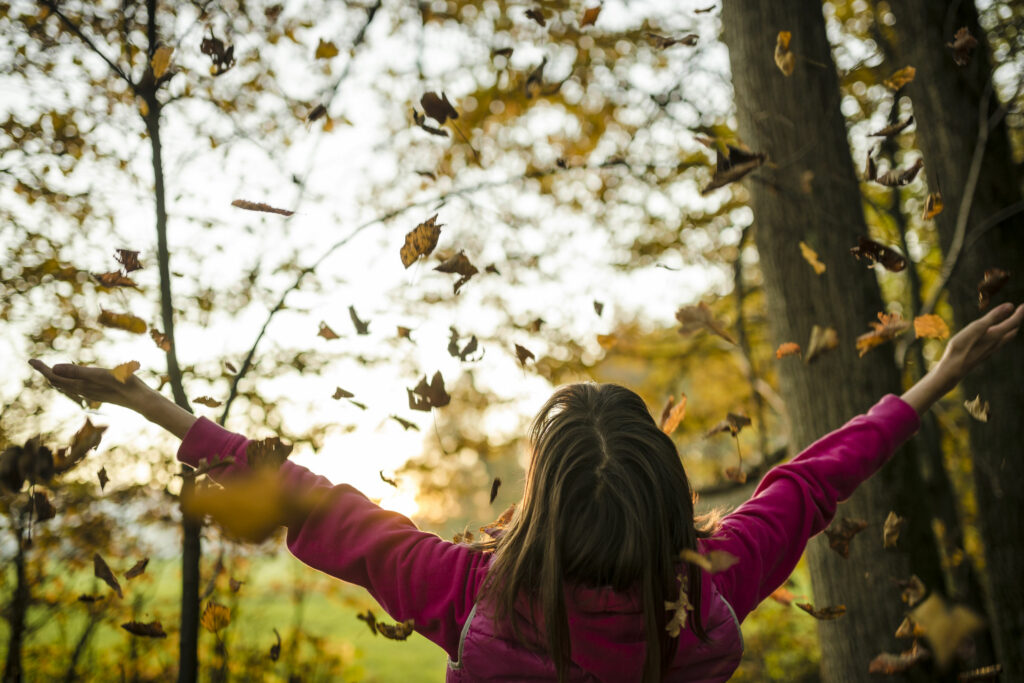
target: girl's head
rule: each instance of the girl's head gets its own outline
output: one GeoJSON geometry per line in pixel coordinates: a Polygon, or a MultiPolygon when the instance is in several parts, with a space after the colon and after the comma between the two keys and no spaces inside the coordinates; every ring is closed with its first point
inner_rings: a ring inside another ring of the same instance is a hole
{"type": "MultiPolygon", "coordinates": [[[[640,396],[615,384],[580,383],[560,387],[537,414],[529,433],[531,453],[524,498],[507,530],[496,544],[496,555],[488,575],[487,589],[501,623],[511,623],[515,632],[514,605],[524,594],[543,615],[549,651],[563,680],[571,657],[563,583],[638,592],[644,610],[647,650],[644,680],[658,680],[675,652],[665,628],[669,615],[664,606],[678,597],[679,550],[695,547],[699,533],[695,526],[692,491],[673,442],[658,427],[640,396]]],[[[693,568],[683,582],[699,612],[691,622],[699,634],[700,571],[693,568]]]]}

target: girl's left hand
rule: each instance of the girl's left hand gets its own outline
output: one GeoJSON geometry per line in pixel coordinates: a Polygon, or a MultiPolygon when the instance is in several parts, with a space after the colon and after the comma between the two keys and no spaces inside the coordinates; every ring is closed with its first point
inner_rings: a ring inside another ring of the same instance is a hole
{"type": "Polygon", "coordinates": [[[36,359],[30,359],[29,364],[46,378],[51,385],[77,402],[85,401],[110,403],[131,408],[136,406],[149,389],[141,380],[133,375],[129,376],[126,382],[122,383],[108,369],[95,367],[67,364],[58,364],[51,367],[36,359]]]}

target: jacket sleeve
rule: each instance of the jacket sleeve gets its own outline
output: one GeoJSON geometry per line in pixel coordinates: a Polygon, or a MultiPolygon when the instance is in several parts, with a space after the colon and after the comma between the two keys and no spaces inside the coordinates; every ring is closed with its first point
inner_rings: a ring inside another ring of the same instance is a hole
{"type": "MultiPolygon", "coordinates": [[[[285,461],[279,471],[281,487],[287,494],[316,500],[309,511],[288,521],[286,542],[291,553],[306,564],[342,580],[365,587],[391,617],[400,621],[414,619],[415,630],[445,649],[451,658],[456,660],[461,627],[470,612],[487,565],[487,556],[418,529],[412,521],[397,512],[384,510],[350,485],[337,485],[299,465],[285,461]]],[[[230,432],[205,418],[200,418],[185,436],[178,452],[179,461],[196,467],[201,458],[214,462],[226,456],[234,457],[234,463],[211,473],[219,483],[229,488],[232,479],[248,470],[245,450],[249,439],[230,432]]]]}
{"type": "Polygon", "coordinates": [[[848,499],[859,485],[871,477],[918,428],[920,419],[915,410],[895,395],[886,395],[866,414],[850,420],[846,425],[818,440],[789,462],[772,468],[765,476],[750,499],[724,518],[716,535],[701,544],[703,550],[721,549],[737,557],[739,561],[731,568],[714,576],[715,583],[741,620],[786,580],[799,560],[810,538],[824,530],[833,519],[838,503],[848,499]]]}

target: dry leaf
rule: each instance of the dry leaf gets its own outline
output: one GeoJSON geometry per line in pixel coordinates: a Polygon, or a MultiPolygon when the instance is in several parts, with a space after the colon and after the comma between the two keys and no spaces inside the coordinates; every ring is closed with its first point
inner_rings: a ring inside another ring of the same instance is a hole
{"type": "Polygon", "coordinates": [[[149,561],[149,557],[145,557],[134,564],[130,569],[125,572],[125,578],[129,580],[135,578],[144,573],[149,561]]]}
{"type": "Polygon", "coordinates": [[[907,119],[890,125],[868,135],[868,137],[892,137],[900,133],[913,123],[914,118],[911,114],[907,119]]]}
{"type": "Polygon", "coordinates": [[[211,600],[207,603],[200,620],[200,624],[207,630],[212,633],[216,633],[227,627],[230,623],[230,612],[229,608],[211,600]]]}
{"type": "Polygon", "coordinates": [[[675,405],[675,396],[670,396],[662,412],[659,427],[665,434],[670,435],[674,433],[685,416],[687,403],[687,395],[681,394],[679,403],[675,405]]]}
{"type": "Polygon", "coordinates": [[[546,26],[546,20],[545,16],[542,11],[538,8],[530,8],[525,11],[525,16],[531,19],[541,26],[543,27],[546,26]]]}
{"type": "Polygon", "coordinates": [[[94,562],[94,576],[105,582],[118,596],[119,598],[123,598],[123,593],[120,584],[108,565],[99,553],[95,553],[93,558],[94,562]]]}
{"type": "Polygon", "coordinates": [[[265,469],[276,472],[289,456],[293,449],[293,445],[281,441],[279,437],[274,436],[259,440],[250,440],[246,447],[246,457],[249,468],[254,470],[265,469]]]}
{"type": "Polygon", "coordinates": [[[254,202],[242,199],[237,199],[232,201],[232,206],[243,209],[253,211],[276,214],[284,216],[291,216],[295,213],[290,210],[277,208],[261,202],[254,202]]]}
{"type": "Polygon", "coordinates": [[[515,343],[515,352],[518,360],[523,368],[527,360],[534,359],[535,361],[535,356],[532,351],[521,345],[515,343]]]}
{"type": "Polygon", "coordinates": [[[208,396],[201,396],[199,397],[193,398],[193,402],[202,405],[212,408],[220,407],[221,402],[208,396]]]}
{"type": "Polygon", "coordinates": [[[431,125],[426,122],[426,116],[413,109],[412,112],[412,116],[415,124],[427,133],[440,137],[449,137],[448,131],[431,125]]]}
{"type": "Polygon", "coordinates": [[[774,53],[775,63],[783,74],[788,77],[793,73],[795,66],[795,56],[790,50],[791,32],[787,31],[780,31],[777,36],[777,41],[774,53]]]}
{"type": "Polygon", "coordinates": [[[860,358],[872,349],[886,342],[891,340],[907,331],[910,325],[897,313],[888,314],[879,312],[878,316],[879,322],[869,323],[873,330],[857,337],[856,345],[860,358]]]}
{"type": "Polygon", "coordinates": [[[322,337],[326,340],[335,340],[341,338],[322,320],[319,324],[318,336],[322,337]]]}
{"type": "Polygon", "coordinates": [[[892,187],[904,186],[912,182],[923,167],[923,158],[919,157],[911,166],[906,169],[902,170],[894,168],[881,176],[875,178],[875,182],[885,186],[892,187]]]}
{"type": "Polygon", "coordinates": [[[111,373],[117,381],[123,384],[140,368],[140,363],[135,360],[120,364],[111,369],[111,373]]]}
{"type": "Polygon", "coordinates": [[[947,44],[947,47],[953,48],[953,54],[954,62],[961,67],[967,65],[970,61],[973,50],[977,45],[977,39],[970,32],[967,27],[961,27],[955,35],[953,42],[947,44]]]}
{"type": "Polygon", "coordinates": [[[904,256],[895,250],[871,239],[861,236],[858,241],[858,246],[850,248],[850,253],[859,260],[865,259],[870,267],[878,263],[888,270],[894,272],[899,272],[906,268],[907,262],[904,256]]]}
{"type": "Polygon", "coordinates": [[[914,643],[911,649],[899,654],[883,653],[875,657],[869,664],[868,673],[873,674],[893,675],[905,672],[916,664],[929,658],[929,652],[914,643]]]}
{"type": "Polygon", "coordinates": [[[793,355],[801,355],[801,349],[800,345],[794,342],[784,342],[778,347],[775,354],[777,359],[780,359],[786,356],[793,355]]]}
{"type": "Polygon", "coordinates": [[[916,73],[916,69],[912,66],[907,66],[893,73],[889,78],[884,80],[883,84],[888,88],[895,91],[900,89],[914,80],[916,73]]]}
{"type": "Polygon", "coordinates": [[[105,469],[105,467],[101,467],[97,474],[98,480],[100,484],[101,488],[101,492],[105,490],[105,485],[109,482],[109,478],[105,469]]]}
{"type": "Polygon", "coordinates": [[[72,438],[70,447],[59,449],[53,458],[55,473],[60,474],[69,470],[84,458],[88,451],[98,446],[108,426],[94,426],[88,418],[83,425],[72,438]]]}
{"type": "Polygon", "coordinates": [[[864,530],[868,525],[866,521],[861,519],[853,519],[844,517],[825,530],[826,535],[828,536],[830,548],[835,551],[844,558],[849,558],[849,545],[852,538],[857,534],[864,530]]]}
{"type": "Polygon", "coordinates": [[[200,47],[201,52],[209,56],[212,62],[210,70],[211,75],[218,76],[224,73],[234,66],[235,62],[233,45],[225,45],[224,42],[214,36],[211,29],[211,35],[203,38],[200,47]]]}
{"type": "Polygon", "coordinates": [[[604,306],[603,302],[595,300],[593,302],[593,307],[596,314],[600,317],[603,313],[604,306]]]}
{"type": "Polygon", "coordinates": [[[489,496],[489,504],[493,504],[494,501],[497,495],[502,482],[501,477],[495,477],[492,483],[489,496]]]}
{"type": "Polygon", "coordinates": [[[368,327],[370,321],[364,321],[359,318],[354,308],[351,304],[348,308],[349,314],[357,335],[368,335],[369,333],[368,327]]]}
{"type": "Polygon", "coordinates": [[[984,271],[983,278],[977,287],[979,302],[979,309],[983,310],[987,309],[991,302],[991,298],[1005,285],[1010,276],[1010,272],[1004,270],[999,268],[990,268],[984,271]]]}
{"type": "Polygon", "coordinates": [[[923,630],[939,669],[944,670],[951,664],[960,646],[974,633],[982,629],[985,624],[984,620],[972,610],[962,605],[948,606],[938,594],[932,593],[913,609],[909,615],[923,630]]]}
{"type": "Polygon", "coordinates": [[[906,520],[905,518],[898,515],[894,512],[890,510],[884,523],[883,532],[883,548],[896,548],[902,527],[906,520]]]}
{"type": "Polygon", "coordinates": [[[946,323],[940,316],[932,314],[915,317],[913,322],[915,331],[915,338],[923,338],[945,339],[949,337],[950,331],[946,323]]]}
{"type": "Polygon", "coordinates": [[[169,352],[171,348],[171,343],[168,337],[154,328],[149,329],[150,335],[156,346],[165,352],[169,352]]]}
{"type": "Polygon", "coordinates": [[[142,268],[138,257],[140,252],[131,250],[118,248],[115,253],[115,259],[123,266],[125,273],[133,272],[142,268]]]}
{"type": "Polygon", "coordinates": [[[719,422],[707,432],[705,436],[709,437],[715,434],[728,431],[733,436],[737,436],[743,428],[752,424],[751,420],[748,416],[729,412],[725,419],[719,422]]]}
{"type": "Polygon", "coordinates": [[[446,392],[442,375],[439,370],[433,376],[429,385],[425,375],[414,389],[407,389],[410,409],[428,412],[435,407],[442,407],[448,405],[451,399],[450,395],[446,392]]]}
{"type": "Polygon", "coordinates": [[[923,220],[930,220],[942,212],[944,206],[941,192],[933,192],[927,196],[921,218],[923,220]]]}
{"type": "Polygon", "coordinates": [[[722,148],[716,148],[716,169],[711,181],[700,193],[705,195],[714,190],[739,180],[764,163],[766,156],[760,153],[754,153],[744,149],[725,144],[724,153],[722,148]]]}
{"type": "Polygon", "coordinates": [[[602,7],[601,5],[596,5],[598,6],[586,8],[580,21],[580,29],[594,25],[601,11],[602,7]]]}
{"type": "Polygon", "coordinates": [[[768,596],[770,598],[783,605],[787,606],[791,606],[796,597],[792,592],[784,586],[780,586],[768,596]]]}
{"type": "Polygon", "coordinates": [[[36,522],[44,522],[54,518],[56,515],[56,510],[44,492],[35,489],[32,496],[32,506],[36,522]]]}
{"type": "Polygon", "coordinates": [[[384,475],[383,470],[379,470],[379,476],[382,481],[387,484],[393,487],[398,488],[398,483],[394,478],[390,478],[384,475]]]}
{"type": "Polygon", "coordinates": [[[682,45],[692,47],[696,45],[699,39],[699,35],[691,33],[679,38],[667,37],[651,32],[646,32],[645,36],[650,43],[657,48],[664,49],[677,45],[682,45]]]}
{"type": "Polygon", "coordinates": [[[741,467],[729,466],[724,469],[723,474],[729,480],[739,484],[744,484],[747,480],[747,474],[743,471],[741,467]]]}
{"type": "Polygon", "coordinates": [[[269,468],[260,468],[232,478],[229,486],[224,489],[211,484],[198,485],[189,493],[182,496],[181,503],[183,514],[193,519],[200,519],[205,515],[211,516],[223,529],[226,534],[250,542],[262,542],[271,536],[284,522],[301,514],[307,514],[323,496],[322,490],[312,489],[305,495],[297,497],[283,489],[278,472],[269,468]]]}
{"type": "Polygon", "coordinates": [[[141,622],[131,621],[120,625],[123,629],[134,635],[139,636],[155,638],[165,638],[168,636],[163,629],[161,622],[157,621],[149,622],[141,622]]]}
{"type": "Polygon", "coordinates": [[[821,608],[815,608],[811,603],[796,603],[796,606],[803,610],[815,618],[821,620],[830,620],[835,619],[845,614],[846,610],[845,605],[832,606],[821,608]]]}
{"type": "Polygon", "coordinates": [[[315,59],[323,59],[328,60],[338,55],[339,51],[335,44],[333,42],[320,39],[314,55],[315,59]]]}
{"type": "Polygon", "coordinates": [[[444,273],[454,273],[462,276],[453,284],[454,294],[458,294],[461,288],[471,277],[479,272],[477,268],[473,265],[465,255],[464,251],[460,250],[457,254],[435,267],[433,270],[444,273]]]}
{"type": "Polygon", "coordinates": [[[978,421],[987,423],[989,418],[990,410],[990,402],[980,400],[980,395],[978,395],[972,400],[964,402],[964,407],[971,416],[978,421]]]}
{"type": "Polygon", "coordinates": [[[245,582],[240,580],[238,580],[233,577],[229,577],[229,587],[232,592],[237,593],[245,582]]]}
{"type": "Polygon", "coordinates": [[[438,214],[436,214],[417,226],[405,236],[405,242],[400,251],[401,260],[406,269],[418,259],[427,257],[434,249],[438,241],[442,225],[435,224],[438,214]]]}
{"type": "Polygon", "coordinates": [[[410,341],[413,341],[411,335],[412,329],[407,327],[401,326],[397,326],[397,334],[398,338],[404,338],[410,341]]]}
{"type": "Polygon", "coordinates": [[[126,331],[136,334],[142,334],[146,332],[147,328],[146,324],[142,319],[130,314],[115,313],[102,308],[98,320],[101,325],[126,331]]]}
{"type": "Polygon", "coordinates": [[[910,579],[900,584],[901,588],[901,600],[905,603],[912,607],[918,603],[927,594],[927,589],[919,577],[912,575],[910,579]]]}
{"type": "Polygon", "coordinates": [[[541,93],[543,89],[543,80],[544,71],[547,61],[547,56],[544,56],[538,66],[531,70],[524,83],[525,95],[529,99],[541,93]]]}
{"type": "Polygon", "coordinates": [[[391,624],[387,624],[380,622],[375,623],[377,630],[386,638],[394,640],[404,641],[414,632],[414,619],[409,619],[402,622],[391,624]]]}
{"type": "Polygon", "coordinates": [[[666,625],[666,629],[670,637],[677,638],[685,627],[688,616],[688,612],[693,610],[693,606],[688,599],[688,595],[685,584],[682,583],[682,575],[677,575],[677,580],[680,584],[679,595],[677,599],[671,602],[666,601],[665,606],[666,611],[674,612],[672,616],[666,625]]]}
{"type": "Polygon", "coordinates": [[[618,341],[618,336],[612,335],[598,334],[596,338],[598,343],[603,349],[608,350],[617,345],[618,341]]]}
{"type": "Polygon", "coordinates": [[[131,279],[125,276],[119,271],[113,271],[99,274],[92,274],[92,276],[100,286],[108,288],[125,287],[137,288],[137,284],[131,279]]]}
{"type": "Polygon", "coordinates": [[[174,48],[170,46],[160,45],[154,52],[150,61],[150,65],[152,69],[154,78],[158,80],[164,75],[169,67],[174,48]]]}
{"type": "Polygon", "coordinates": [[[695,306],[684,306],[677,310],[675,317],[681,323],[680,334],[688,335],[700,330],[705,329],[719,336],[732,344],[736,343],[721,324],[715,320],[712,312],[706,303],[702,302],[695,306]]]}
{"type": "Polygon", "coordinates": [[[712,574],[724,571],[735,565],[739,561],[737,557],[723,550],[712,550],[705,554],[703,554],[691,549],[683,549],[680,553],[680,559],[690,564],[698,566],[712,574]]]}
{"type": "Polygon", "coordinates": [[[439,95],[435,92],[431,91],[425,93],[421,98],[420,103],[426,115],[436,120],[441,126],[449,119],[453,120],[458,118],[458,114],[456,110],[443,92],[439,95]]]}
{"type": "Polygon", "coordinates": [[[399,423],[402,427],[404,431],[412,429],[419,432],[419,427],[414,423],[410,421],[404,419],[396,415],[390,415],[389,417],[399,423]]]}
{"type": "Polygon", "coordinates": [[[269,651],[269,656],[272,661],[277,662],[280,656],[282,644],[282,640],[278,631],[275,627],[274,632],[276,639],[276,643],[272,645],[269,651]]]}
{"type": "Polygon", "coordinates": [[[869,150],[866,158],[865,173],[864,173],[866,181],[874,181],[877,177],[877,167],[874,156],[877,151],[877,146],[874,150],[869,150]]]}
{"type": "Polygon", "coordinates": [[[374,636],[378,634],[376,626],[376,618],[373,612],[368,608],[365,613],[357,613],[356,618],[365,622],[374,636]]]}
{"type": "Polygon", "coordinates": [[[802,256],[807,263],[810,264],[816,274],[820,276],[826,269],[825,264],[821,263],[816,252],[812,249],[804,242],[800,240],[799,245],[802,256]]]}
{"type": "Polygon", "coordinates": [[[839,346],[839,340],[837,331],[831,327],[822,327],[817,325],[813,325],[806,355],[804,358],[805,363],[809,363],[823,353],[834,349],[839,346]]]}
{"type": "Polygon", "coordinates": [[[336,400],[343,398],[351,398],[355,396],[355,394],[346,390],[345,390],[337,386],[332,398],[336,400]]]}
{"type": "Polygon", "coordinates": [[[905,617],[894,634],[895,637],[903,639],[910,638],[918,638],[924,636],[924,630],[909,617],[905,617]]]}

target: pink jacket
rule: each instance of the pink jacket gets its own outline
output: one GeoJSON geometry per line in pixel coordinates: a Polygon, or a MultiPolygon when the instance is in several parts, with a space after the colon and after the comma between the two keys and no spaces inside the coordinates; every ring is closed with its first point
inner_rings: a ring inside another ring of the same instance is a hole
{"type": "MultiPolygon", "coordinates": [[[[417,631],[440,646],[449,654],[447,681],[554,681],[554,668],[548,659],[498,635],[486,603],[476,599],[492,557],[419,530],[407,517],[380,508],[351,486],[334,484],[289,461],[279,470],[285,487],[298,493],[321,487],[327,494],[312,513],[288,526],[288,550],[305,563],[337,578],[366,587],[387,613],[396,620],[414,619],[417,631]]],[[[703,574],[702,609],[710,642],[702,642],[688,629],[684,630],[668,681],[726,681],[739,664],[743,649],[740,621],[788,578],[810,538],[830,524],[837,506],[887,461],[896,448],[916,431],[920,422],[915,410],[894,395],[882,398],[871,410],[811,445],[793,460],[769,471],[750,500],[725,517],[716,536],[700,542],[700,550],[723,549],[740,560],[730,569],[714,575],[703,574]]],[[[606,590],[576,589],[567,595],[571,636],[571,681],[620,682],[639,680],[645,649],[642,615],[637,601],[631,596],[606,590]]],[[[246,470],[246,438],[201,417],[189,431],[177,453],[180,461],[195,466],[201,460],[233,455],[235,463],[215,473],[218,480],[230,486],[231,475],[246,470]]]]}

